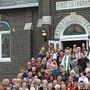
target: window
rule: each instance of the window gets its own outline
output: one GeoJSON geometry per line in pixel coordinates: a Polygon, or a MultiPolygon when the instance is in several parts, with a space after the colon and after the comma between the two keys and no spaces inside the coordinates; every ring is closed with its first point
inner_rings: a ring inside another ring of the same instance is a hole
{"type": "Polygon", "coordinates": [[[70,26],[64,31],[63,35],[75,35],[86,34],[86,32],[83,27],[80,26],[76,24],[74,24],[70,26]]]}
{"type": "Polygon", "coordinates": [[[8,24],[9,23],[7,23],[3,21],[1,21],[0,24],[0,62],[10,62],[10,28],[8,24]]]}

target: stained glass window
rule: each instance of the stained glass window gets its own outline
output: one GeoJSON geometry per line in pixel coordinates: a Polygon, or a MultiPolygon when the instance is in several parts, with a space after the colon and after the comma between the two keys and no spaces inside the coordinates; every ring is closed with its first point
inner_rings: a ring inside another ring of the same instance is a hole
{"type": "Polygon", "coordinates": [[[86,34],[86,33],[85,29],[81,26],[76,24],[74,24],[70,26],[64,31],[63,35],[75,35],[86,34]]]}

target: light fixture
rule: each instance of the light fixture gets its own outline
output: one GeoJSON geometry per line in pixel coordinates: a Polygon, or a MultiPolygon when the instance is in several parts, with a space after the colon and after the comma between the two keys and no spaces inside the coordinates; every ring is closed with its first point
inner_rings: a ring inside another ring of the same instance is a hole
{"type": "Polygon", "coordinates": [[[47,41],[47,33],[45,29],[43,29],[42,32],[43,40],[46,41],[47,41]]]}

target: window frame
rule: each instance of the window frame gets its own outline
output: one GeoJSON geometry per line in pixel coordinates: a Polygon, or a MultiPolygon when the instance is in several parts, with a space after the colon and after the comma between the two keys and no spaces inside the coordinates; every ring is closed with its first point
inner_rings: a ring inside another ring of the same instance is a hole
{"type": "Polygon", "coordinates": [[[81,26],[77,24],[73,24],[68,27],[66,29],[63,33],[63,36],[65,36],[68,35],[66,36],[73,35],[85,35],[86,33],[85,29],[81,26]]]}
{"type": "Polygon", "coordinates": [[[0,24],[3,23],[7,25],[9,29],[10,30],[4,31],[0,31],[0,62],[11,62],[11,38],[10,29],[11,31],[9,24],[8,23],[4,21],[0,21],[0,24]],[[10,43],[9,41],[10,45],[10,57],[6,58],[8,57],[3,58],[2,55],[2,35],[5,34],[10,34],[10,43]]]}

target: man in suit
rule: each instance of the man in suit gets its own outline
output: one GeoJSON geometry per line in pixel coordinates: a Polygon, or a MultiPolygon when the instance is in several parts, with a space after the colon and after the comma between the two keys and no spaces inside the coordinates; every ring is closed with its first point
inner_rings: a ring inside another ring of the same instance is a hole
{"type": "Polygon", "coordinates": [[[36,84],[36,90],[43,90],[43,88],[41,84],[41,80],[39,79],[37,79],[36,84]]]}

